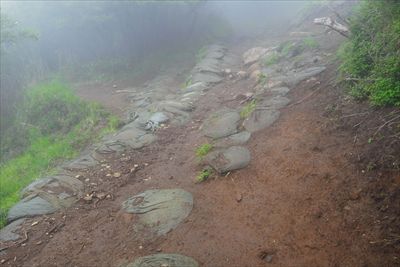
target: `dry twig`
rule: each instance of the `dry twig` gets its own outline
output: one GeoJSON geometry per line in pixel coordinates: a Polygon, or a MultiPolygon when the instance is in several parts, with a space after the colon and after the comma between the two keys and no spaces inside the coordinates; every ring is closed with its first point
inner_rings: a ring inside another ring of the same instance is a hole
{"type": "Polygon", "coordinates": [[[372,138],[374,138],[382,129],[384,127],[391,122],[395,121],[395,120],[400,118],[400,114],[399,116],[397,116],[387,121],[383,124],[380,126],[379,127],[375,133],[373,134],[372,138]]]}

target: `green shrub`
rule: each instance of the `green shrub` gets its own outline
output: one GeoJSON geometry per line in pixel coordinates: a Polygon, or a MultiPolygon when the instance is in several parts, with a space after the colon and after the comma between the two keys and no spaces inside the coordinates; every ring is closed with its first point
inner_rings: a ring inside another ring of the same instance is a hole
{"type": "Polygon", "coordinates": [[[368,98],[373,105],[380,106],[391,105],[400,106],[400,51],[399,47],[400,39],[400,2],[391,0],[376,1],[368,0],[363,1],[352,18],[350,27],[351,33],[351,38],[338,50],[338,55],[342,62],[340,68],[341,76],[349,90],[350,94],[358,99],[363,99],[368,98]]]}
{"type": "Polygon", "coordinates": [[[61,161],[75,157],[79,151],[91,142],[98,140],[107,133],[115,131],[120,123],[118,118],[109,114],[98,104],[82,101],[65,85],[59,82],[54,81],[49,83],[38,85],[27,92],[26,97],[20,107],[21,112],[17,117],[15,124],[5,136],[7,140],[2,140],[2,159],[0,175],[0,228],[5,222],[5,217],[9,208],[19,200],[19,191],[35,179],[51,172],[61,161]],[[20,153],[5,157],[5,153],[14,150],[16,146],[20,153]]]}
{"type": "Polygon", "coordinates": [[[42,134],[59,133],[59,132],[64,133],[69,132],[73,126],[80,122],[90,110],[87,105],[84,105],[80,99],[65,85],[57,81],[52,81],[52,82],[39,85],[27,90],[24,100],[20,108],[20,120],[39,129],[42,134]]]}
{"type": "Polygon", "coordinates": [[[280,52],[283,57],[285,57],[291,52],[295,49],[295,45],[294,42],[290,41],[283,42],[285,43],[280,44],[277,50],[280,52]]]}

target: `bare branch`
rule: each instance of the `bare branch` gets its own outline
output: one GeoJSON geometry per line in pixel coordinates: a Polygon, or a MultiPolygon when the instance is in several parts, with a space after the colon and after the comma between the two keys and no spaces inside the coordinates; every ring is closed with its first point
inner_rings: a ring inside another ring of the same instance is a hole
{"type": "Polygon", "coordinates": [[[320,25],[326,26],[342,35],[343,36],[347,38],[349,38],[350,32],[347,26],[344,25],[339,23],[335,20],[334,20],[329,17],[322,17],[320,18],[315,18],[314,21],[315,24],[320,25]]]}

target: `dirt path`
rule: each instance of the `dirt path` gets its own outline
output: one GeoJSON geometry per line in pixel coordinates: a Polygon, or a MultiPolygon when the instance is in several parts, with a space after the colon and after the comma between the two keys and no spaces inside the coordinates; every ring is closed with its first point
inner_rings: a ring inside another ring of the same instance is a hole
{"type": "Polygon", "coordinates": [[[328,105],[337,98],[339,93],[331,84],[335,66],[328,66],[327,70],[312,81],[303,81],[288,94],[292,104],[282,109],[280,118],[272,126],[253,135],[247,146],[251,152],[252,160],[249,166],[221,177],[215,177],[199,184],[195,184],[195,176],[201,168],[194,151],[197,146],[207,141],[199,129],[205,118],[222,106],[237,108],[241,100],[232,100],[233,96],[251,91],[253,84],[251,80],[227,80],[213,88],[200,98],[190,122],[184,126],[172,126],[157,131],[158,140],[150,146],[126,153],[119,157],[111,157],[105,163],[111,168],[94,168],[80,174],[92,185],[88,190],[109,194],[110,198],[95,202],[87,203],[81,201],[71,208],[53,215],[31,219],[26,223],[40,222],[28,232],[23,246],[8,249],[4,265],[23,266],[118,266],[143,256],[159,252],[182,254],[194,258],[202,266],[382,266],[393,263],[390,259],[384,259],[370,247],[369,242],[374,238],[363,218],[358,216],[367,204],[366,199],[360,198],[358,190],[351,183],[363,176],[347,158],[353,151],[351,135],[333,131],[334,127],[325,113],[328,105]],[[148,189],[176,187],[184,189],[193,194],[194,207],[190,215],[183,223],[163,237],[148,240],[133,231],[132,226],[136,219],[121,212],[120,205],[127,198],[148,189]],[[118,172],[122,175],[117,178],[105,176],[109,172],[118,172]],[[130,171],[137,164],[137,171],[130,171]]]}

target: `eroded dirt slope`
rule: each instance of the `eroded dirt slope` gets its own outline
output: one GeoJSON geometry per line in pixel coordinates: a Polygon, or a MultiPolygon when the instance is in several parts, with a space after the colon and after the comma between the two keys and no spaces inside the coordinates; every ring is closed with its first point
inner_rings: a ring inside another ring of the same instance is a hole
{"type": "MultiPolygon", "coordinates": [[[[0,255],[4,266],[120,266],[141,257],[156,253],[178,253],[193,258],[202,266],[394,266],[400,262],[395,253],[390,247],[384,249],[376,242],[381,240],[380,229],[376,221],[381,216],[372,208],[374,204],[365,188],[365,182],[371,174],[363,172],[354,160],[356,150],[353,132],[345,129],[338,129],[338,123],[329,111],[332,104],[342,100],[343,92],[334,85],[336,65],[329,63],[325,71],[301,82],[292,88],[287,96],[291,102],[280,110],[280,116],[270,127],[253,133],[246,146],[252,155],[248,167],[221,175],[215,174],[203,183],[195,184],[195,176],[203,168],[194,152],[196,147],[210,140],[203,135],[201,127],[206,119],[222,107],[239,109],[246,104],[240,96],[254,94],[260,89],[255,78],[230,78],[228,73],[222,82],[212,87],[197,99],[196,107],[187,123],[180,126],[170,125],[156,129],[157,141],[142,148],[107,157],[100,165],[77,173],[77,177],[85,183],[85,193],[98,195],[88,202],[82,199],[70,208],[50,215],[31,218],[24,222],[23,238],[12,245],[0,255]],[[135,231],[134,226],[139,218],[122,212],[121,205],[127,198],[150,189],[160,189],[181,188],[193,194],[194,206],[189,216],[175,229],[160,237],[148,238],[148,233],[135,231]]],[[[242,70],[251,73],[240,61],[232,60],[231,72],[242,70]]],[[[246,49],[240,46],[231,48],[234,57],[239,58],[246,49]]],[[[388,177],[396,177],[397,173],[383,173],[388,177]]],[[[345,110],[351,114],[357,110],[345,110]]]]}

